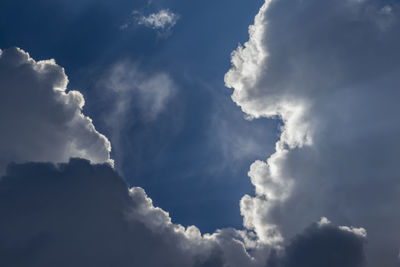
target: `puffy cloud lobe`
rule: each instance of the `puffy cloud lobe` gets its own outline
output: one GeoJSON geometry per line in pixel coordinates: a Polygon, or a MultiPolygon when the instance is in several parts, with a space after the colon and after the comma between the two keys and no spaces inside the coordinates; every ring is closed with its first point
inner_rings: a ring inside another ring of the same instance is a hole
{"type": "Polygon", "coordinates": [[[400,144],[397,137],[400,133],[397,115],[400,111],[397,105],[400,62],[398,50],[400,39],[397,33],[400,28],[398,4],[387,1],[327,1],[305,0],[291,1],[265,1],[250,30],[250,40],[232,54],[232,67],[225,77],[226,86],[234,88],[232,98],[250,118],[267,117],[281,119],[283,123],[281,137],[276,146],[276,151],[266,162],[258,161],[251,166],[249,175],[256,188],[256,196],[245,196],[240,203],[245,226],[256,231],[262,242],[273,243],[293,235],[318,217],[327,216],[335,221],[364,226],[369,232],[368,258],[371,266],[396,266],[399,237],[396,233],[400,218],[393,210],[394,204],[399,202],[396,155],[400,144]]]}
{"type": "Polygon", "coordinates": [[[84,98],[78,91],[67,91],[68,80],[63,68],[56,64],[54,60],[35,61],[23,50],[16,48],[10,48],[0,52],[0,119],[2,126],[0,142],[0,172],[4,172],[5,165],[11,161],[21,162],[35,161],[67,162],[70,157],[84,157],[95,163],[107,162],[111,164],[110,154],[111,146],[106,137],[97,132],[90,118],[83,114],[84,98]]]}
{"type": "Polygon", "coordinates": [[[364,229],[351,228],[345,227],[338,227],[332,224],[324,217],[319,223],[315,223],[310,226],[303,232],[292,239],[282,251],[278,251],[269,258],[267,267],[288,267],[292,266],[301,267],[320,267],[318,266],[335,267],[339,266],[346,267],[360,267],[365,266],[366,260],[364,251],[365,239],[366,235],[364,229]]]}

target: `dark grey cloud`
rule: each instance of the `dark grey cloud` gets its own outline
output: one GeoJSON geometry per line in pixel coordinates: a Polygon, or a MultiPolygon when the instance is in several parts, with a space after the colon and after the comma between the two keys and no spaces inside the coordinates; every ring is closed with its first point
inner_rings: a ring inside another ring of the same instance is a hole
{"type": "Polygon", "coordinates": [[[211,240],[206,244],[196,243],[195,234],[171,224],[166,213],[151,206],[143,190],[138,188],[129,190],[126,184],[109,165],[91,165],[87,160],[73,159],[68,163],[57,165],[46,163],[11,164],[0,183],[0,255],[2,266],[157,266],[222,266],[222,255],[216,243],[211,240]]]}
{"type": "Polygon", "coordinates": [[[4,171],[5,166],[11,161],[21,162],[30,161],[41,161],[64,162],[68,161],[70,157],[83,157],[91,160],[96,163],[108,162],[112,163],[110,156],[111,145],[105,136],[96,131],[91,119],[83,114],[84,98],[78,91],[67,90],[68,80],[63,68],[56,64],[54,60],[35,61],[25,52],[18,48],[10,48],[0,52],[0,120],[1,124],[0,147],[0,173],[4,171]]]}
{"type": "Polygon", "coordinates": [[[282,251],[277,251],[271,255],[268,261],[267,267],[317,267],[321,266],[330,267],[360,267],[365,266],[366,259],[364,250],[365,238],[363,231],[355,231],[348,228],[338,227],[332,224],[324,218],[319,223],[315,223],[310,226],[303,232],[295,236],[282,251]]]}

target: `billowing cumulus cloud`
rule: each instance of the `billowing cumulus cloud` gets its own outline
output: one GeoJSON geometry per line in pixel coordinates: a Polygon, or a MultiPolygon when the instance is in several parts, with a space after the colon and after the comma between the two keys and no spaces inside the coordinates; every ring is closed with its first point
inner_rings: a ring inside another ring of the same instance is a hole
{"type": "Polygon", "coordinates": [[[245,227],[255,230],[261,241],[270,244],[276,244],[295,235],[301,229],[319,217],[326,216],[339,223],[364,226],[370,235],[367,250],[368,266],[398,266],[398,254],[400,238],[397,230],[400,220],[395,207],[400,200],[397,156],[400,146],[398,139],[400,132],[398,117],[399,112],[400,56],[399,52],[400,8],[398,4],[390,1],[349,1],[286,0],[274,1],[267,0],[249,30],[251,39],[232,54],[232,67],[225,77],[226,86],[233,88],[232,98],[251,119],[262,117],[279,118],[283,123],[280,140],[276,143],[276,152],[265,161],[256,161],[250,168],[249,175],[256,188],[256,195],[242,197],[241,206],[245,227]]]}
{"type": "Polygon", "coordinates": [[[10,48],[0,52],[0,120],[1,124],[0,145],[0,173],[4,172],[5,165],[12,161],[19,162],[36,161],[67,162],[70,157],[81,157],[89,159],[95,163],[112,162],[110,155],[111,146],[106,137],[97,132],[90,118],[83,114],[84,98],[80,92],[67,90],[68,79],[63,68],[56,64],[54,60],[35,61],[23,50],[16,48],[10,48]]]}

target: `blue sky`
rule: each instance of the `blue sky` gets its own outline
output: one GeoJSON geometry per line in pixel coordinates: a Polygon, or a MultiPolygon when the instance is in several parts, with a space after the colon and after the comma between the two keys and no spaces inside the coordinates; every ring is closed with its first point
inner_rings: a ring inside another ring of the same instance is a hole
{"type": "Polygon", "coordinates": [[[242,227],[242,218],[239,212],[239,200],[245,194],[254,192],[247,175],[250,163],[257,159],[264,159],[272,152],[274,143],[278,137],[278,125],[270,120],[246,121],[240,109],[230,99],[231,90],[224,87],[224,75],[230,65],[230,53],[248,38],[248,28],[263,1],[154,1],[150,4],[145,1],[86,1],[2,1],[1,8],[3,14],[0,26],[0,47],[18,46],[26,50],[36,59],[54,58],[58,64],[64,67],[70,82],[69,88],[81,91],[86,98],[85,113],[93,119],[97,129],[107,136],[112,136],[103,118],[112,107],[107,107],[108,101],[106,94],[98,82],[112,65],[120,61],[128,61],[139,65],[140,69],[150,75],[161,71],[169,74],[176,84],[177,92],[158,119],[149,122],[140,118],[134,108],[129,113],[128,126],[121,129],[124,143],[119,147],[113,147],[112,155],[118,158],[116,165],[130,185],[143,187],[157,206],[169,211],[174,221],[186,225],[197,224],[202,231],[211,232],[220,227],[242,227]],[[179,21],[168,34],[159,34],[156,30],[133,24],[121,31],[120,26],[130,20],[132,10],[138,10],[149,14],[166,8],[179,15],[179,21]],[[227,143],[224,148],[218,135],[236,132],[229,142],[237,143],[246,141],[250,144],[259,144],[251,147],[245,152],[226,151],[227,143]],[[213,123],[216,119],[224,124],[222,129],[217,129],[213,123]],[[226,153],[238,153],[237,159],[231,159],[226,153]]]}

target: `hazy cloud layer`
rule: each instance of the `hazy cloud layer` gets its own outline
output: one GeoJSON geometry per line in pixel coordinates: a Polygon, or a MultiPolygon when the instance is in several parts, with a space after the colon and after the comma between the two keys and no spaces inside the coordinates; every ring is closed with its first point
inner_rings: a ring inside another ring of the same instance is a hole
{"type": "Polygon", "coordinates": [[[35,61],[23,50],[16,48],[10,48],[0,52],[0,120],[1,124],[0,145],[0,172],[4,171],[5,166],[11,161],[19,162],[34,161],[67,162],[70,157],[81,157],[89,159],[94,163],[111,162],[110,155],[111,146],[106,137],[97,132],[90,118],[83,114],[84,99],[81,93],[67,90],[68,79],[63,68],[56,64],[54,60],[35,61]]]}
{"type": "Polygon", "coordinates": [[[99,84],[99,86],[104,87],[107,91],[107,96],[112,97],[112,101],[115,107],[114,111],[116,116],[122,115],[121,116],[126,117],[128,112],[133,108],[138,111],[140,119],[149,121],[156,119],[159,114],[163,111],[176,90],[176,86],[173,80],[168,74],[163,72],[148,74],[144,73],[137,64],[126,61],[124,62],[119,62],[113,65],[99,84]]]}
{"type": "Polygon", "coordinates": [[[294,235],[301,229],[319,217],[326,216],[339,223],[364,226],[369,233],[368,266],[398,266],[398,254],[400,238],[398,228],[400,217],[396,211],[396,205],[400,201],[397,156],[400,147],[398,115],[400,57],[398,51],[400,40],[398,33],[400,28],[398,4],[387,1],[342,1],[290,0],[268,1],[264,4],[250,29],[250,40],[232,54],[232,67],[225,77],[226,85],[234,89],[232,98],[250,118],[268,117],[282,119],[281,137],[276,146],[276,152],[266,161],[257,161],[250,168],[249,175],[256,188],[256,196],[246,196],[240,201],[245,227],[256,231],[263,243],[275,244],[294,235]]]}

